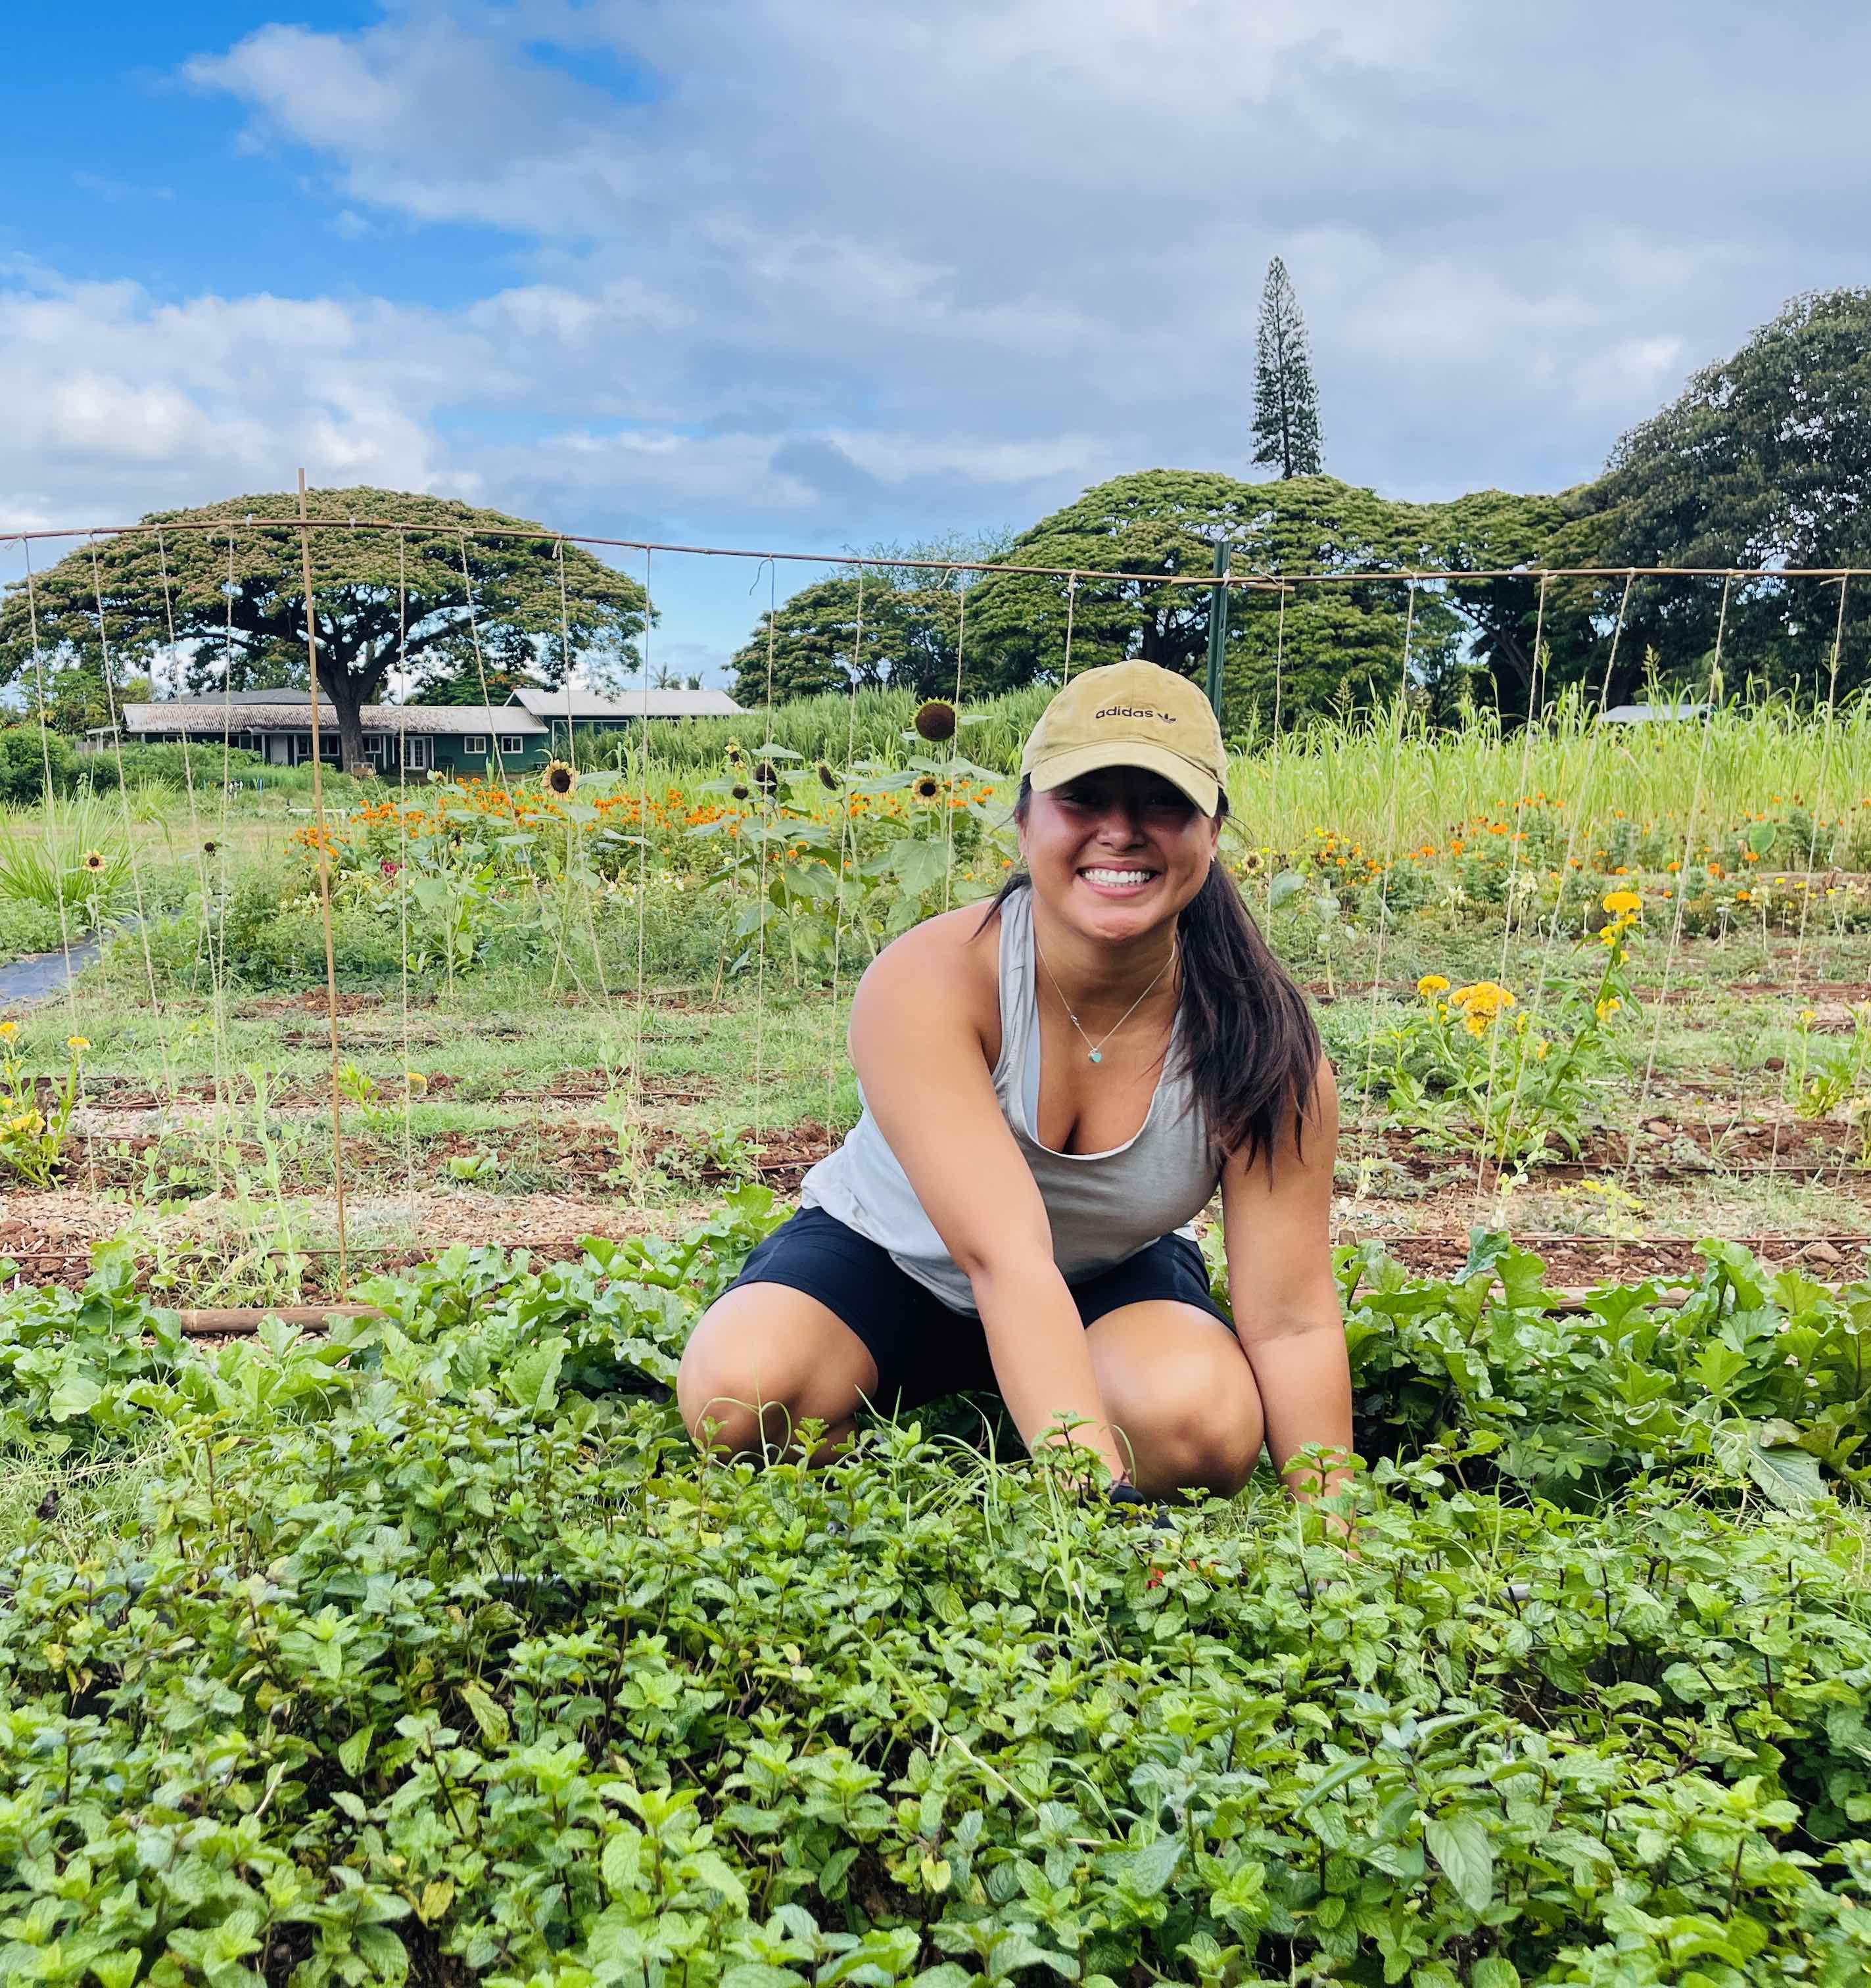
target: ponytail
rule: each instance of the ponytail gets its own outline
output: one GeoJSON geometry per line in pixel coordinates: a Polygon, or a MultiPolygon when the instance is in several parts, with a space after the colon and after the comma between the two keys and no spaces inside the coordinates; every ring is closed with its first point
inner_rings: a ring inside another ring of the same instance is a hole
{"type": "MultiPolygon", "coordinates": [[[[1289,1114],[1297,1145],[1314,1094],[1322,1044],[1305,997],[1266,942],[1229,870],[1218,860],[1213,861],[1200,889],[1179,915],[1178,930],[1183,969],[1178,1007],[1183,1064],[1213,1142],[1227,1156],[1242,1152],[1249,1167],[1264,1155],[1270,1162],[1289,1114]]],[[[989,907],[980,930],[1017,890],[1031,887],[1023,871],[1010,874],[989,907]]],[[[1023,776],[1014,814],[1023,822],[1030,802],[1030,782],[1023,776]]],[[[1220,819],[1228,812],[1225,793],[1218,803],[1220,819]]]]}

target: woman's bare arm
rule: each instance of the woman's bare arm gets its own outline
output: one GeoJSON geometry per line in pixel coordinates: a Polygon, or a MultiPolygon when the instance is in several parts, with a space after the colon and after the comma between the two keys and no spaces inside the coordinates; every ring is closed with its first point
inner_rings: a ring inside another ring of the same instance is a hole
{"type": "MultiPolygon", "coordinates": [[[[1000,1109],[986,1052],[984,1002],[969,998],[970,958],[965,949],[978,913],[932,920],[899,938],[871,964],[854,999],[849,1036],[850,1050],[871,1114],[954,1262],[969,1279],[1001,1395],[1030,1451],[1057,1420],[1074,1419],[1071,1440],[1096,1452],[1115,1477],[1128,1475],[1099,1394],[1080,1316],[1054,1258],[1048,1218],[1038,1188],[1000,1109]]],[[[992,945],[992,931],[974,944],[992,945]]]]}
{"type": "Polygon", "coordinates": [[[1264,1407],[1268,1453],[1297,1497],[1331,1494],[1349,1473],[1345,1467],[1330,1469],[1321,1482],[1314,1471],[1288,1471],[1286,1467],[1304,1446],[1315,1445],[1352,1453],[1351,1388],[1343,1322],[1330,1258],[1331,1197],[1338,1129],[1335,1081],[1329,1063],[1321,1057],[1312,1104],[1300,1141],[1288,1123],[1270,1164],[1264,1154],[1250,1169],[1237,1155],[1223,1169],[1222,1188],[1229,1286],[1237,1332],[1252,1367],[1264,1407]]]}

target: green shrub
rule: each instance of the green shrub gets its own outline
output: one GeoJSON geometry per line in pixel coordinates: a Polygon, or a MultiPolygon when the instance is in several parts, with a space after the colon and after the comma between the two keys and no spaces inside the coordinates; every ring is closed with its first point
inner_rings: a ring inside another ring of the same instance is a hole
{"type": "MultiPolygon", "coordinates": [[[[73,1459],[66,1489],[152,1429],[140,1525],[76,1558],[29,1516],[0,1573],[0,1956],[37,1978],[367,1983],[463,1980],[570,1988],[968,1988],[1015,1981],[1408,1983],[1414,1988],[1775,1988],[1791,1980],[1855,1985],[1870,1969],[1871,1602],[1851,1513],[1680,1439],[1604,1364],[1631,1476],[1576,1510],[1478,1483],[1495,1431],[1377,1463],[1359,1485],[1361,1558],[1349,1561],[1270,1485],[1178,1512],[1162,1530],[906,1425],[868,1427],[854,1456],[820,1472],[698,1462],[666,1396],[683,1335],[776,1215],[756,1188],[678,1244],[597,1243],[565,1265],[472,1248],[363,1287],[388,1315],[199,1351],[132,1289],[127,1251],[107,1249],[85,1291],[21,1290],[0,1300],[0,1442],[73,1459]]],[[[1483,1388],[1511,1333],[1546,1328],[1533,1264],[1495,1249],[1463,1279],[1413,1295],[1385,1279],[1358,1357],[1369,1384],[1375,1332],[1410,1338],[1395,1381],[1425,1426],[1444,1393],[1532,1439],[1580,1401],[1483,1388]]],[[[1693,1365],[1785,1309],[1838,1316],[1871,1296],[1768,1289],[1741,1259],[1712,1263],[1693,1365]]],[[[1569,1373],[1642,1330],[1654,1309],[1642,1287],[1605,1294],[1561,1355],[1569,1373]]],[[[1721,1384],[1751,1410],[1771,1362],[1721,1384]]],[[[1683,1368],[1663,1394],[1693,1408],[1683,1368]]]]}

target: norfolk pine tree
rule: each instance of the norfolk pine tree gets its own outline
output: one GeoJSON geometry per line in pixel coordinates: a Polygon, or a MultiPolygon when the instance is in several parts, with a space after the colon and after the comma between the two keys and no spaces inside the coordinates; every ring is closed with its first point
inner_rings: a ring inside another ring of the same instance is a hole
{"type": "Polygon", "coordinates": [[[1283,261],[1276,255],[1268,265],[1257,333],[1253,428],[1254,462],[1270,464],[1283,478],[1319,475],[1322,467],[1322,437],[1307,332],[1294,291],[1283,261]]]}

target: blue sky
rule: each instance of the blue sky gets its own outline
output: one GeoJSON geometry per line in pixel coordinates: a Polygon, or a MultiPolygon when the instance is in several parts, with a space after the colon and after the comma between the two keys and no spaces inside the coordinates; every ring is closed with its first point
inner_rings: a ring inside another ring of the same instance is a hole
{"type": "MultiPolygon", "coordinates": [[[[0,213],[1,526],[108,520],[258,489],[364,482],[457,495],[580,531],[813,550],[1027,522],[1108,475],[1163,464],[1246,473],[1254,316],[1267,256],[1287,259],[1314,333],[1331,471],[1399,495],[1563,485],[1594,473],[1615,438],[1800,289],[1867,281],[1870,127],[1859,98],[1871,25],[1833,5],[1487,7],[1468,0],[312,0],[299,8],[100,0],[84,14],[18,0],[0,80],[0,138],[11,198],[0,213]]],[[[658,567],[661,659],[712,674],[753,620],[749,571],[668,559],[658,567]]]]}

